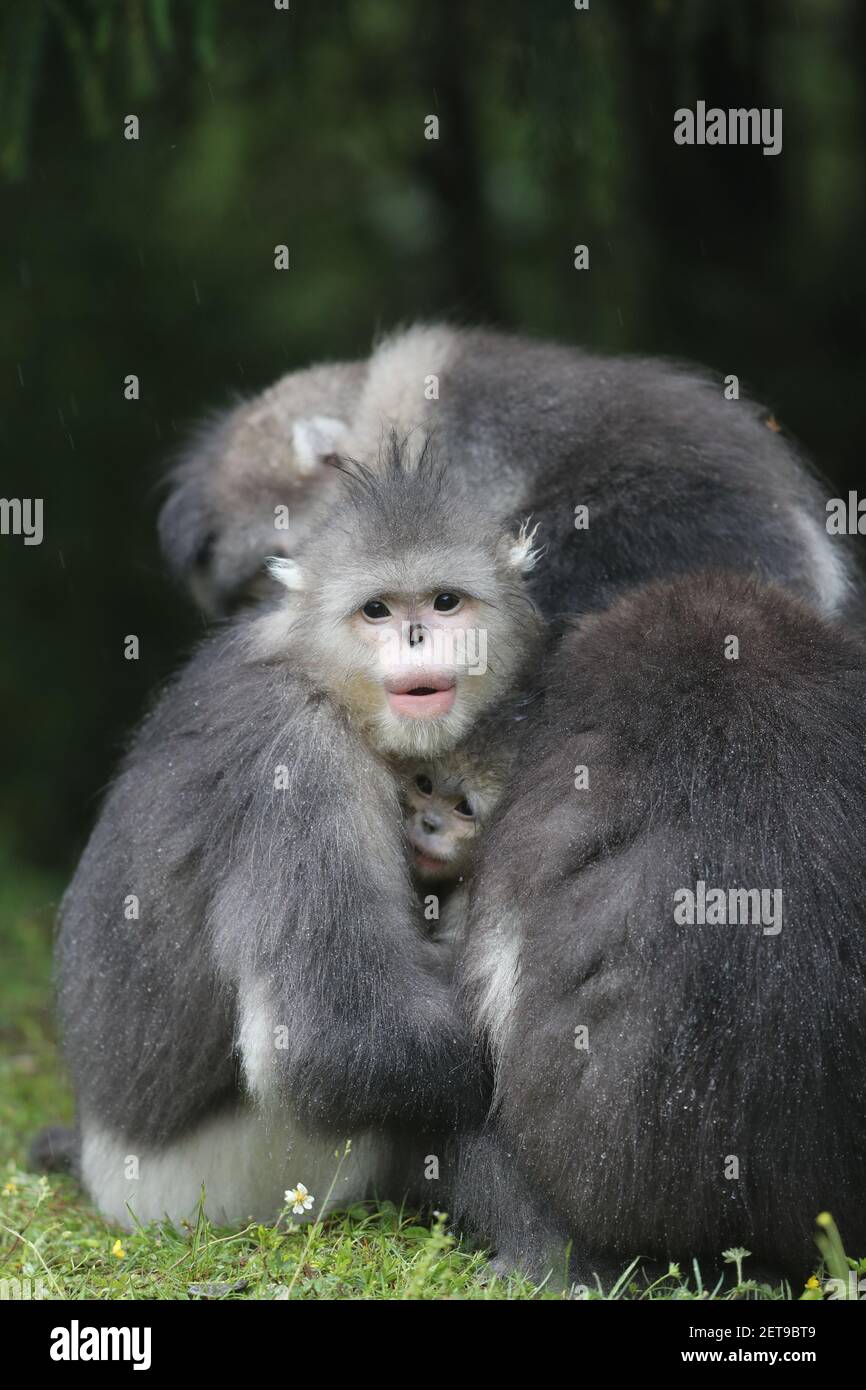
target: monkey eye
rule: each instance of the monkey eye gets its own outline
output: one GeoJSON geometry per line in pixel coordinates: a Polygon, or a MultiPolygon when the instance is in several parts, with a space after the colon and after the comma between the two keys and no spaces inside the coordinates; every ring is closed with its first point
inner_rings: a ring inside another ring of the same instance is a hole
{"type": "Polygon", "coordinates": [[[465,798],[455,805],[454,810],[456,814],[466,818],[475,819],[475,812],[469,801],[465,798]]]}
{"type": "Polygon", "coordinates": [[[378,599],[371,599],[364,604],[361,611],[363,615],[368,621],[375,622],[379,622],[391,616],[391,612],[385,603],[378,599]]]}
{"type": "Polygon", "coordinates": [[[433,785],[431,779],[424,774],[418,774],[415,779],[415,786],[424,796],[428,796],[432,795],[433,789],[433,785]]]}
{"type": "Polygon", "coordinates": [[[433,604],[434,610],[445,613],[458,611],[462,604],[462,598],[457,594],[445,591],[438,594],[435,598],[433,604]]]}

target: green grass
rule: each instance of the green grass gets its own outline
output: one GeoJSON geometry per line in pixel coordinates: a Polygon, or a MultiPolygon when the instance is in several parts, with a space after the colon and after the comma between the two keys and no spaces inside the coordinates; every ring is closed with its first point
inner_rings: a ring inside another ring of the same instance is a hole
{"type": "MultiPolygon", "coordinates": [[[[482,1255],[460,1247],[440,1220],[430,1227],[390,1206],[358,1207],[309,1226],[300,1226],[285,1212],[274,1226],[252,1225],[238,1232],[215,1228],[201,1215],[193,1225],[152,1225],[126,1234],[106,1224],[91,1208],[72,1179],[41,1177],[25,1170],[27,1146],[34,1133],[46,1123],[71,1119],[72,1101],[55,1046],[49,981],[51,928],[59,885],[2,863],[0,867],[0,930],[3,942],[0,1077],[0,1280],[29,1281],[45,1298],[160,1299],[563,1299],[574,1293],[492,1276],[482,1255]]],[[[699,1268],[670,1270],[664,1278],[653,1280],[631,1265],[607,1298],[674,1299],[765,1299],[799,1297],[802,1291],[750,1282],[741,1252],[728,1252],[731,1275],[725,1286],[705,1287],[699,1268]]],[[[827,1246],[829,1268],[846,1257],[827,1246]]]]}

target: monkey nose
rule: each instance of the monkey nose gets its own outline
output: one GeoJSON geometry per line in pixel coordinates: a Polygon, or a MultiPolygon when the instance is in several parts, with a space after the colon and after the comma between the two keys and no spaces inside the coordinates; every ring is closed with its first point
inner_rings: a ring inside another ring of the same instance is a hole
{"type": "Polygon", "coordinates": [[[433,834],[441,830],[441,821],[439,818],[429,814],[424,814],[421,819],[422,826],[427,833],[433,834]]]}

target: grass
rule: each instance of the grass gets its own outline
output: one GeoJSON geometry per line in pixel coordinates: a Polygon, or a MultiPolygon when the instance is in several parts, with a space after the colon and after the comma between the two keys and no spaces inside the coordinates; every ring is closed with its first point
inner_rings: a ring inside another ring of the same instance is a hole
{"type": "MultiPolygon", "coordinates": [[[[273,1226],[252,1225],[240,1231],[214,1228],[200,1211],[198,1221],[176,1228],[166,1223],[123,1233],[102,1221],[70,1178],[41,1177],[25,1169],[29,1138],[46,1123],[71,1119],[72,1101],[54,1041],[49,982],[51,929],[59,886],[41,876],[0,866],[0,933],[4,941],[0,1049],[0,1280],[18,1280],[22,1295],[59,1299],[257,1299],[550,1300],[574,1297],[576,1291],[538,1288],[524,1280],[493,1277],[483,1255],[461,1247],[440,1219],[431,1227],[389,1205],[358,1207],[309,1226],[298,1225],[286,1211],[273,1226]]],[[[647,1300],[776,1299],[802,1296],[802,1291],[750,1281],[746,1251],[727,1251],[730,1279],[706,1288],[699,1267],[681,1271],[674,1265],[662,1278],[650,1279],[633,1263],[605,1298],[647,1300]]],[[[830,1272],[841,1270],[846,1258],[833,1228],[827,1227],[824,1254],[830,1272]]],[[[579,1296],[600,1299],[601,1291],[589,1290],[579,1296]]],[[[820,1299],[821,1289],[810,1289],[804,1296],[820,1299]]]]}

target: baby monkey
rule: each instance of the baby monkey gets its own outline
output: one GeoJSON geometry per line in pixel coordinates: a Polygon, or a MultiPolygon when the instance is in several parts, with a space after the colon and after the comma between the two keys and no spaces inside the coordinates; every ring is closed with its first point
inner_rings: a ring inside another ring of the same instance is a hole
{"type": "Polygon", "coordinates": [[[512,764],[508,727],[516,717],[510,709],[487,716],[469,739],[455,749],[432,760],[402,763],[399,767],[406,839],[413,879],[422,901],[433,938],[451,946],[461,937],[466,908],[468,884],[480,839],[502,796],[512,764]]]}

